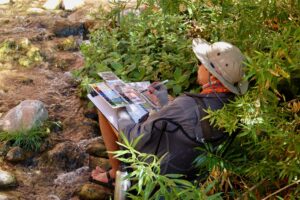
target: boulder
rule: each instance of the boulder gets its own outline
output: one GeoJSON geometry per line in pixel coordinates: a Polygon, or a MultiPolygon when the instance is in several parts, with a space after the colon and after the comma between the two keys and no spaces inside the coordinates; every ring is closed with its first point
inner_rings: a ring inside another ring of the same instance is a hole
{"type": "Polygon", "coordinates": [[[8,4],[11,3],[11,0],[0,0],[0,5],[4,4],[8,4]]]}
{"type": "Polygon", "coordinates": [[[84,0],[63,0],[62,5],[62,7],[66,10],[73,11],[80,7],[84,5],[85,1],[84,3],[84,0]]]}
{"type": "Polygon", "coordinates": [[[6,171],[0,170],[0,190],[3,189],[10,188],[8,187],[13,187],[17,186],[17,181],[15,177],[12,173],[6,171]]]}
{"type": "Polygon", "coordinates": [[[87,147],[86,152],[91,155],[93,156],[100,157],[108,158],[105,145],[101,143],[97,142],[96,144],[95,142],[90,144],[87,147]]]}
{"type": "MultiPolygon", "coordinates": [[[[61,143],[60,143],[55,146],[52,150],[48,151],[44,162],[46,162],[56,167],[67,171],[71,171],[81,167],[85,164],[87,156],[84,151],[80,148],[74,143],[69,141],[61,143]]],[[[42,162],[41,162],[39,163],[44,163],[42,162]]]]}
{"type": "Polygon", "coordinates": [[[5,157],[6,160],[12,162],[19,162],[23,161],[27,159],[25,151],[21,148],[17,146],[18,147],[14,147],[9,150],[5,157]]]}
{"type": "Polygon", "coordinates": [[[87,184],[83,185],[79,193],[79,196],[81,200],[97,200],[108,199],[109,191],[107,191],[107,189],[99,185],[91,184],[87,184]]]}
{"type": "Polygon", "coordinates": [[[60,6],[62,2],[62,0],[49,0],[43,5],[43,9],[44,8],[48,10],[54,10],[60,8],[60,6]]]}
{"type": "Polygon", "coordinates": [[[72,22],[64,20],[58,20],[49,28],[51,32],[53,32],[57,37],[61,37],[78,36],[76,35],[83,36],[87,34],[88,34],[88,30],[85,27],[84,23],[78,22],[72,22]]]}
{"type": "Polygon", "coordinates": [[[20,103],[20,104],[13,108],[4,116],[2,120],[0,120],[0,130],[10,132],[17,131],[21,131],[28,130],[34,127],[39,125],[48,118],[48,113],[46,109],[44,104],[41,101],[37,100],[25,100],[20,103]]]}
{"type": "Polygon", "coordinates": [[[84,167],[79,168],[74,171],[69,172],[61,174],[60,173],[54,181],[55,185],[72,185],[80,183],[82,183],[88,180],[88,178],[90,175],[89,167],[88,166],[84,166],[84,167]]]}

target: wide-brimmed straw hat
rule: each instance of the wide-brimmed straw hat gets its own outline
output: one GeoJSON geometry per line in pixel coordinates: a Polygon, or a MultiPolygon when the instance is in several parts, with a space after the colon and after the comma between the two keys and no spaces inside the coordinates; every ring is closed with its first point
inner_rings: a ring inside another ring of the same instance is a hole
{"type": "Polygon", "coordinates": [[[244,77],[244,62],[245,58],[239,49],[235,46],[229,43],[225,42],[216,42],[211,44],[204,40],[199,38],[193,39],[193,50],[196,56],[201,62],[208,71],[214,76],[228,89],[232,92],[238,95],[242,95],[247,91],[248,87],[248,81],[243,79],[244,77]]]}

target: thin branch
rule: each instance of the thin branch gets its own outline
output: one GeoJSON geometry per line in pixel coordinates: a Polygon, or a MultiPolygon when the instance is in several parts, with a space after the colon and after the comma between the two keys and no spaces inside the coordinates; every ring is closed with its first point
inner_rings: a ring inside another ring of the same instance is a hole
{"type": "Polygon", "coordinates": [[[242,197],[241,197],[236,200],[240,200],[241,198],[245,199],[243,197],[247,194],[252,191],[268,179],[264,179],[262,180],[258,183],[250,188],[247,192],[243,193],[242,197]]]}
{"type": "Polygon", "coordinates": [[[273,193],[262,199],[263,200],[265,200],[278,193],[296,184],[300,183],[300,180],[297,181],[286,186],[280,189],[273,193]]]}

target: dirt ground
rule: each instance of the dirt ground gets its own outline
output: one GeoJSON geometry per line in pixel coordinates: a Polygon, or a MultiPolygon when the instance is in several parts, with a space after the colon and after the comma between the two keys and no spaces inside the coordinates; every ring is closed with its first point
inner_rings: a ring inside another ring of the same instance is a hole
{"type": "MultiPolygon", "coordinates": [[[[85,6],[73,12],[65,11],[61,9],[53,11],[48,11],[41,8],[46,0],[16,0],[11,5],[0,5],[0,44],[6,41],[26,41],[30,47],[37,48],[42,60],[31,65],[29,60],[29,66],[23,66],[18,58],[18,55],[12,55],[13,59],[0,60],[0,117],[22,101],[27,99],[40,100],[45,104],[48,111],[50,120],[62,123],[63,130],[51,136],[57,143],[67,141],[77,142],[95,137],[99,134],[94,121],[85,116],[92,111],[86,108],[87,101],[83,100],[78,97],[77,81],[72,78],[71,74],[72,70],[80,68],[84,65],[84,59],[80,53],[78,46],[84,38],[88,27],[85,27],[93,20],[90,16],[90,13],[96,12],[99,5],[105,3],[105,1],[98,1],[86,0],[85,6]],[[75,46],[65,48],[64,43],[67,39],[71,39],[75,46]],[[74,33],[74,36],[68,36],[68,31],[74,33]]],[[[12,199],[75,199],[74,192],[83,181],[87,181],[87,176],[83,177],[82,182],[76,185],[55,186],[53,181],[61,171],[52,171],[49,169],[40,170],[36,166],[29,164],[13,164],[6,162],[0,158],[0,168],[4,169],[8,169],[16,174],[19,183],[18,187],[12,190],[0,191],[4,194],[8,195],[12,199]]],[[[17,54],[22,52],[14,52],[17,54]]]]}

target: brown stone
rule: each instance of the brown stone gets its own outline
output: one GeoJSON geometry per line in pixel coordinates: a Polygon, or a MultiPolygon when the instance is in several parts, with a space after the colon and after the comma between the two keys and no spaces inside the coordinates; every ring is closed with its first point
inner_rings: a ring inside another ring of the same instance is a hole
{"type": "Polygon", "coordinates": [[[81,167],[84,166],[86,160],[86,156],[85,152],[74,143],[67,141],[69,142],[65,142],[57,144],[54,148],[47,153],[46,157],[43,158],[43,162],[40,162],[41,164],[45,162],[45,163],[50,164],[50,165],[64,170],[71,171],[81,167]]]}
{"type": "Polygon", "coordinates": [[[94,142],[96,143],[92,143],[87,146],[87,148],[86,152],[91,155],[94,156],[99,157],[108,158],[105,145],[101,143],[97,142],[98,143],[94,142]]]}
{"type": "Polygon", "coordinates": [[[93,184],[84,184],[79,193],[80,200],[101,200],[108,199],[109,195],[110,195],[109,191],[105,188],[99,185],[93,184]]]}

